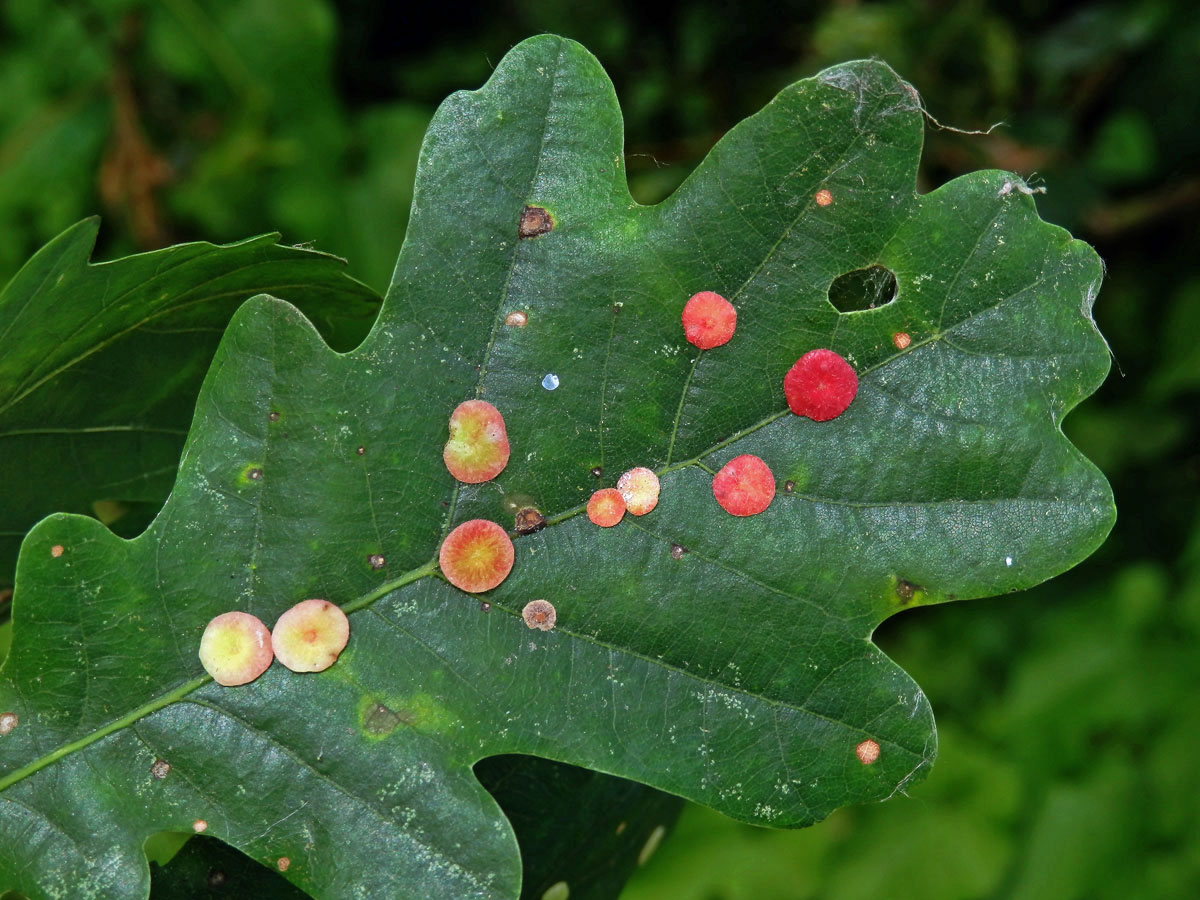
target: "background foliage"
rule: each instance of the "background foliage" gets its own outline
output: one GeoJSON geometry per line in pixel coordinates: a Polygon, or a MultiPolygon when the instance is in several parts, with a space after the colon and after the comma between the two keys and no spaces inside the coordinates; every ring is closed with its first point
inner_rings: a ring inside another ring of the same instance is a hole
{"type": "Polygon", "coordinates": [[[379,290],[386,285],[404,230],[418,146],[435,103],[453,89],[478,86],[510,45],[536,31],[556,31],[584,42],[609,69],[625,111],[632,190],[645,203],[671,191],[721,134],[784,85],[841,59],[877,54],[920,88],[932,115],[961,129],[1007,123],[985,137],[930,130],[922,168],[926,188],[971,169],[994,166],[1037,176],[1041,214],[1096,245],[1110,272],[1095,311],[1121,371],[1065,422],[1065,431],[1110,478],[1122,517],[1104,549],[1078,570],[1023,595],[917,610],[888,621],[876,639],[922,685],[938,714],[942,744],[933,776],[905,799],[840,812],[822,826],[800,832],[761,832],[694,807],[626,891],[626,897],[747,898],[1186,896],[1200,883],[1200,779],[1192,758],[1200,727],[1193,691],[1200,675],[1200,547],[1198,431],[1200,280],[1192,268],[1200,200],[1200,85],[1191,76],[1200,42],[1200,25],[1184,3],[1165,0],[1077,5],[902,2],[799,4],[660,3],[628,11],[615,2],[525,2],[400,14],[388,3],[251,0],[242,3],[7,0],[0,16],[0,283],[47,239],[90,212],[106,213],[97,259],[192,239],[227,241],[270,230],[350,259],[349,272],[379,290]]]}

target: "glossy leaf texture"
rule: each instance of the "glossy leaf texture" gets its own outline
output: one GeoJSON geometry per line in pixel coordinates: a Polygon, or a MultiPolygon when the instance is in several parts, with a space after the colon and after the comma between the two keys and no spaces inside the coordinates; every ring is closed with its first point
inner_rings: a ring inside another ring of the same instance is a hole
{"type": "Polygon", "coordinates": [[[348,351],[365,337],[378,309],[379,299],[368,287],[344,275],[344,262],[329,255],[277,244],[278,234],[221,246],[197,242],[99,264],[88,263],[100,223],[88,218],[64,232],[38,252],[0,292],[0,485],[0,587],[11,584],[21,538],[38,520],[53,512],[91,513],[97,500],[146,505],[148,515],[155,513],[171,489],[198,390],[230,316],[251,295],[266,292],[287,299],[302,309],[334,347],[348,351]]]}
{"type": "Polygon", "coordinates": [[[677,194],[654,208],[634,204],[624,184],[621,116],[609,81],[594,58],[572,41],[539,36],[510,51],[482,90],[452,95],[434,117],[421,156],[408,235],[380,319],[364,344],[344,356],[329,350],[293,305],[263,296],[236,312],[202,388],[174,491],[150,530],[127,542],[92,520],[66,515],[45,520],[26,538],[18,565],[12,654],[0,672],[0,707],[20,715],[0,750],[0,884],[43,898],[70,884],[107,897],[141,896],[149,884],[141,843],[149,833],[207,820],[207,832],[271,867],[313,896],[517,897],[522,877],[514,833],[471,769],[489,755],[524,753],[632,779],[767,826],[807,826],[840,805],[886,799],[926,774],[937,750],[932,714],[918,686],[870,642],[877,623],[909,605],[992,595],[1033,585],[1081,561],[1104,539],[1115,515],[1107,482],[1060,434],[1061,418],[1105,378],[1109,354],[1089,315],[1102,270],[1092,249],[1042,221],[1015,175],[980,172],[919,197],[914,189],[924,121],[916,93],[881,62],[848,63],[791,86],[724,138],[677,194]],[[231,607],[268,622],[303,597],[329,597],[350,613],[351,641],[332,669],[304,677],[275,666],[249,687],[222,689],[206,679],[194,655],[205,622],[231,607]],[[483,599],[454,589],[436,569],[438,543],[454,524],[481,516],[512,527],[515,509],[532,504],[547,516],[546,528],[517,538],[513,574],[483,599]],[[440,458],[451,410],[478,396],[504,413],[512,458],[494,483],[456,485],[440,458]],[[842,354],[859,373],[858,397],[841,417],[819,424],[786,411],[781,377],[800,354],[821,346],[842,354]],[[766,513],[734,519],[713,500],[711,472],[743,452],[762,457],[781,484],[766,513]],[[638,464],[660,473],[662,499],[652,513],[600,530],[582,512],[588,495],[638,464]],[[679,310],[697,290],[718,291],[738,308],[737,332],[727,345],[702,353],[684,341],[679,310]],[[873,264],[895,273],[896,299],[876,308],[841,314],[827,300],[834,279],[873,264]],[[530,631],[519,612],[537,597],[557,607],[554,631],[530,631]],[[879,745],[878,760],[864,766],[855,749],[866,740],[879,745]]]}

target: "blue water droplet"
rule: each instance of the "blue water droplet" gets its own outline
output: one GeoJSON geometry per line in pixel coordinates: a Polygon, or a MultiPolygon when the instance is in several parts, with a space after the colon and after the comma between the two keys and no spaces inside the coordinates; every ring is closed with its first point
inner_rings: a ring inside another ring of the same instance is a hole
{"type": "Polygon", "coordinates": [[[560,385],[560,379],[556,374],[548,373],[543,377],[541,384],[546,390],[553,391],[560,385]]]}

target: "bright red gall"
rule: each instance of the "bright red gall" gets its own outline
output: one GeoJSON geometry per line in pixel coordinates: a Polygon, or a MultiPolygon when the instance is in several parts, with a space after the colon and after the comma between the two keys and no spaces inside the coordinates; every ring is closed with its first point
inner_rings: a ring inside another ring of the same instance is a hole
{"type": "Polygon", "coordinates": [[[727,343],[732,337],[736,327],[737,313],[733,305],[717,293],[709,291],[702,291],[692,296],[684,306],[681,317],[686,339],[695,346],[707,350],[727,343]]]}
{"type": "Polygon", "coordinates": [[[718,472],[713,481],[713,495],[723,509],[732,515],[742,517],[755,515],[764,511],[769,507],[775,494],[775,481],[772,472],[763,460],[756,456],[745,454],[732,459],[718,472]]]}
{"type": "Polygon", "coordinates": [[[606,488],[595,491],[587,503],[587,516],[592,523],[604,528],[616,526],[623,517],[626,511],[626,502],[620,491],[612,488],[606,488]]]}
{"type": "Polygon", "coordinates": [[[801,356],[784,377],[784,394],[791,412],[819,422],[828,421],[840,415],[849,407],[857,392],[858,380],[855,371],[844,358],[829,349],[815,349],[801,356]]]}

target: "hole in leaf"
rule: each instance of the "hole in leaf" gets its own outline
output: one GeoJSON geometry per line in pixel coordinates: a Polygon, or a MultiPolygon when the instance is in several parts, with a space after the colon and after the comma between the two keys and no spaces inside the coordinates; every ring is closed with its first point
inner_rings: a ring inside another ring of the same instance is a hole
{"type": "Polygon", "coordinates": [[[894,274],[886,268],[877,264],[843,274],[833,281],[829,290],[829,301],[839,312],[846,313],[877,308],[892,302],[896,295],[897,283],[894,274]]]}

